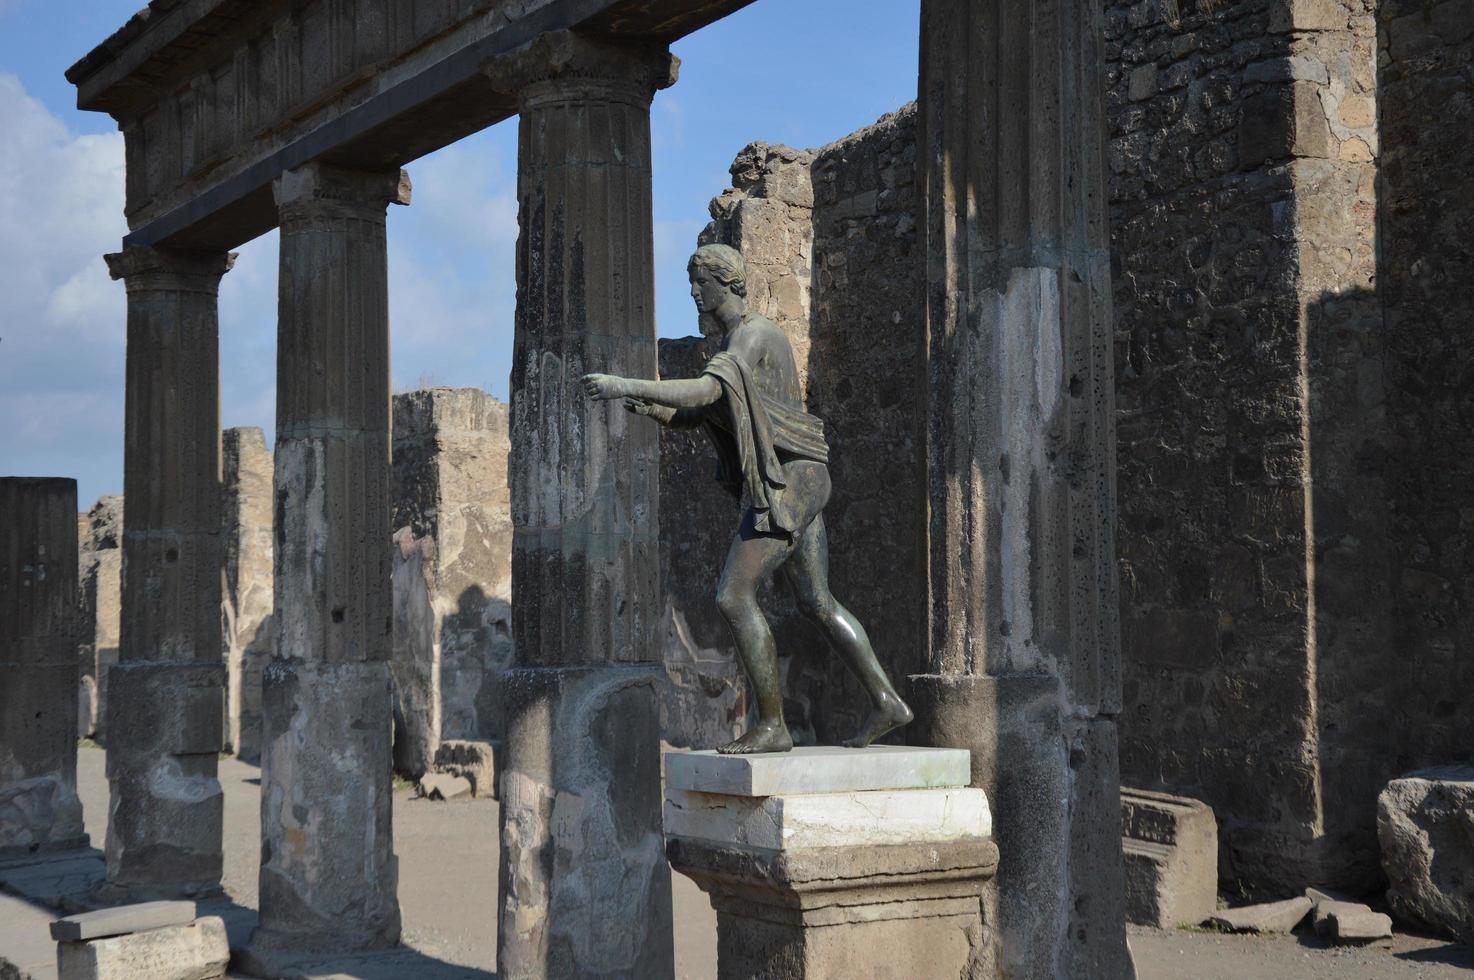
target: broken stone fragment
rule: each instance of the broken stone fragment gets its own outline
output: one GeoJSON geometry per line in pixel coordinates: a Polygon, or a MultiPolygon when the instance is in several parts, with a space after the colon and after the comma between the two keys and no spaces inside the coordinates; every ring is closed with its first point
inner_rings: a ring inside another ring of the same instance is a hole
{"type": "Polygon", "coordinates": [[[1474,943],[1474,872],[1474,767],[1444,767],[1419,771],[1391,781],[1379,796],[1377,821],[1382,867],[1389,882],[1387,901],[1398,918],[1466,943],[1474,943]]]}
{"type": "Polygon", "coordinates": [[[97,910],[66,917],[53,922],[49,929],[53,939],[66,942],[79,942],[191,923],[196,918],[196,902],[179,900],[146,902],[97,910]]]}
{"type": "Polygon", "coordinates": [[[440,773],[429,773],[418,782],[417,792],[420,797],[436,801],[449,800],[472,795],[472,783],[463,777],[440,773]]]}
{"type": "Polygon", "coordinates": [[[441,743],[436,753],[433,772],[466,779],[471,785],[471,795],[478,798],[496,796],[495,763],[495,748],[491,742],[480,740],[448,740],[441,743]]]}
{"type": "Polygon", "coordinates": [[[1218,911],[1207,920],[1210,925],[1233,932],[1270,933],[1289,933],[1311,912],[1312,903],[1309,898],[1302,896],[1286,900],[1218,911]]]}
{"type": "Polygon", "coordinates": [[[134,980],[145,977],[155,980],[214,980],[223,976],[230,956],[228,939],[223,919],[211,916],[189,923],[102,938],[93,941],[63,942],[58,943],[57,972],[59,980],[134,980]]]}
{"type": "Polygon", "coordinates": [[[1375,912],[1364,904],[1339,901],[1322,901],[1315,906],[1314,921],[1316,933],[1337,943],[1364,942],[1391,937],[1392,932],[1391,917],[1385,914],[1375,912]]]}

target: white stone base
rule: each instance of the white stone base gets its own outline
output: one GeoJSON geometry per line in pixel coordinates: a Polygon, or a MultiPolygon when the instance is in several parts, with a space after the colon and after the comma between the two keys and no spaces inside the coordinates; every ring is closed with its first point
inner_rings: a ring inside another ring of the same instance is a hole
{"type": "Polygon", "coordinates": [[[664,830],[670,835],[769,850],[845,846],[930,843],[991,836],[991,817],[985,793],[980,789],[944,788],[750,797],[667,789],[664,812],[664,830]]]}
{"type": "Polygon", "coordinates": [[[784,753],[768,753],[749,755],[722,755],[714,751],[671,752],[666,757],[666,783],[669,788],[735,796],[758,797],[794,794],[843,793],[884,790],[908,790],[967,786],[970,781],[970,754],[967,750],[882,745],[859,749],[825,746],[800,747],[784,753]]]}

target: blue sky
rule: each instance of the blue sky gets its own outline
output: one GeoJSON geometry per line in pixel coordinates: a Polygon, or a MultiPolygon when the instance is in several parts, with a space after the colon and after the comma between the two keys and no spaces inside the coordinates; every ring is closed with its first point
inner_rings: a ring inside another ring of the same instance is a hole
{"type": "MultiPolygon", "coordinates": [[[[100,255],[116,249],[124,232],[122,142],[109,116],[78,112],[63,71],[141,7],[143,0],[0,0],[0,124],[9,172],[0,184],[0,292],[7,310],[0,318],[0,475],[75,476],[83,510],[101,494],[121,493],[125,310],[122,284],[109,281],[100,255]]],[[[832,142],[916,97],[918,0],[757,0],[751,6],[677,44],[682,80],[656,98],[653,114],[658,330],[663,337],[695,333],[684,265],[713,198],[729,185],[728,166],[742,146],[756,138],[808,148],[832,142]]],[[[505,400],[512,341],[514,282],[516,126],[513,119],[411,164],[415,204],[390,210],[390,279],[394,386],[401,391],[425,384],[484,387],[505,400]]],[[[221,290],[221,424],[262,426],[270,439],[274,420],[276,234],[246,244],[221,290]]]]}

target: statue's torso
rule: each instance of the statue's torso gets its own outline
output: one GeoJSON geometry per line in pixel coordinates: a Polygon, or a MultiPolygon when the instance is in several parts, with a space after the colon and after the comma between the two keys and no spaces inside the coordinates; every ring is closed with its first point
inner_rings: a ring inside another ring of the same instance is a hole
{"type": "Polygon", "coordinates": [[[803,408],[803,398],[796,361],[791,344],[780,328],[772,321],[758,314],[747,313],[740,325],[725,339],[724,349],[740,356],[748,366],[753,382],[767,395],[798,408],[803,408]]]}

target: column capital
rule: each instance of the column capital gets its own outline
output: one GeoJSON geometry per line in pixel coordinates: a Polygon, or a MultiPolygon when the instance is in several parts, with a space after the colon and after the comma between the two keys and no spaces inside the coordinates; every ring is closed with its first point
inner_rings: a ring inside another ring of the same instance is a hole
{"type": "Polygon", "coordinates": [[[104,255],[112,280],[123,280],[128,291],[184,291],[218,293],[219,279],[233,267],[238,253],[188,251],[148,246],[133,246],[117,253],[104,255]]]}
{"type": "Polygon", "coordinates": [[[680,60],[663,44],[633,43],[566,31],[544,33],[528,45],[488,61],[482,70],[500,90],[517,93],[520,112],[552,103],[587,101],[632,103],[647,108],[656,91],[672,86],[678,78],[680,60]]]}
{"type": "Polygon", "coordinates": [[[273,183],[273,192],[283,223],[292,219],[325,216],[363,216],[365,212],[381,212],[389,204],[409,205],[413,189],[408,172],[403,170],[359,171],[318,163],[311,163],[282,173],[273,183]]]}

